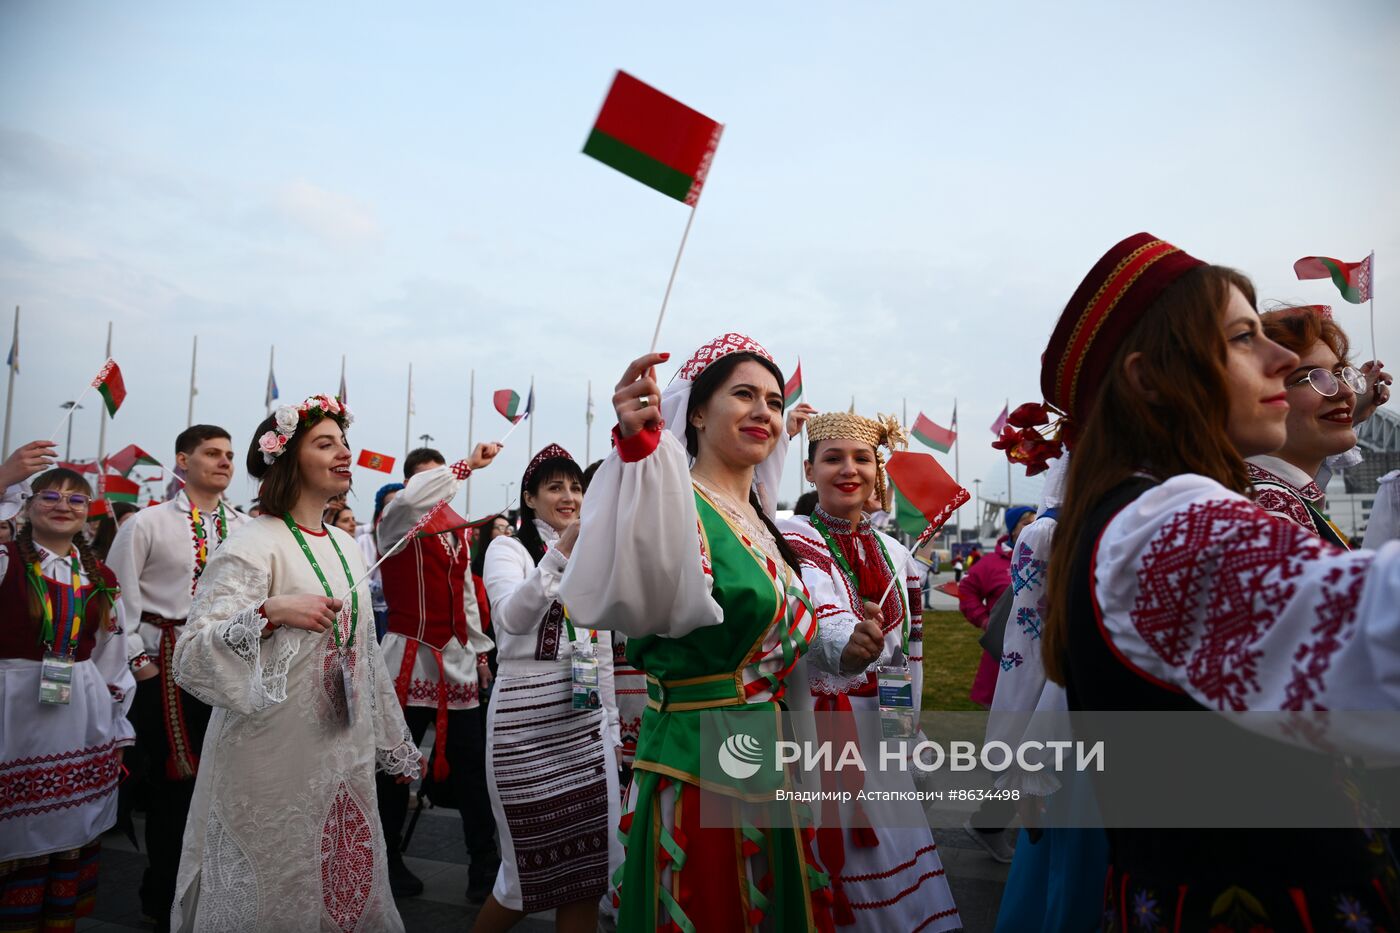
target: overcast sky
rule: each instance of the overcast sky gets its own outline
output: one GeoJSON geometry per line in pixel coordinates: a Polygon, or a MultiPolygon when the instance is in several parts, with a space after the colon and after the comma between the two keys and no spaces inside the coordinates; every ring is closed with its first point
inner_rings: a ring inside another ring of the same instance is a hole
{"type": "MultiPolygon", "coordinates": [[[[185,420],[192,337],[200,337],[195,420],[228,426],[241,453],[262,414],[270,345],[283,400],[335,389],[346,354],[353,445],[402,456],[408,364],[415,368],[414,437],[427,432],[452,459],[467,452],[469,371],[476,370],[476,439],[498,438],[507,426],[489,405],[493,389],[538,387],[535,447],[556,440],[584,460],[586,382],[597,403],[591,455],[606,450],[612,388],[627,361],[645,351],[688,209],[579,153],[615,69],[623,68],[726,125],[677,280],[661,343],[679,361],[715,333],[740,329],[765,343],[786,372],[801,358],[808,399],[819,407],[928,415],[945,425],[958,398],[963,485],[1003,496],[1007,474],[988,427],[1005,403],[1038,399],[1039,357],[1056,316],[1088,267],[1118,238],[1146,229],[1207,260],[1241,267],[1266,299],[1328,302],[1368,359],[1367,308],[1343,305],[1329,282],[1296,282],[1290,264],[1308,253],[1355,261],[1377,251],[1377,337],[1381,359],[1400,363],[1400,130],[1400,5],[1382,0],[1126,3],[464,4],[73,2],[9,0],[0,6],[0,302],[6,345],[12,306],[24,308],[11,444],[45,435],[101,363],[108,320],[130,396],[108,430],[108,451],[135,441],[166,462],[185,420]]],[[[501,506],[529,456],[523,425],[498,464],[475,478],[472,513],[501,506]]],[[[96,396],[75,421],[73,457],[97,452],[96,396]]],[[[357,514],[365,521],[382,474],[357,469],[357,514]]],[[[1014,498],[1033,501],[1039,484],[1019,475],[1014,498]]],[[[245,503],[253,485],[240,475],[232,495],[245,503]]]]}

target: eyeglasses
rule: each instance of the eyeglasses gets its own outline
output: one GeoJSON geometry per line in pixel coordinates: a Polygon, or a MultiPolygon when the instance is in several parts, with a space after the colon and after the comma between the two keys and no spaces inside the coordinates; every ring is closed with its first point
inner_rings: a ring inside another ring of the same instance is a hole
{"type": "Polygon", "coordinates": [[[81,510],[86,509],[90,501],[90,497],[84,494],[70,494],[66,496],[56,491],[50,490],[45,490],[36,494],[35,498],[49,508],[56,508],[65,502],[70,509],[81,510]]]}
{"type": "Polygon", "coordinates": [[[1340,391],[1341,384],[1345,383],[1356,395],[1363,395],[1367,390],[1366,377],[1353,367],[1347,366],[1336,373],[1323,368],[1313,368],[1306,375],[1290,384],[1286,384],[1286,388],[1292,388],[1306,383],[1322,397],[1332,397],[1340,391]]]}

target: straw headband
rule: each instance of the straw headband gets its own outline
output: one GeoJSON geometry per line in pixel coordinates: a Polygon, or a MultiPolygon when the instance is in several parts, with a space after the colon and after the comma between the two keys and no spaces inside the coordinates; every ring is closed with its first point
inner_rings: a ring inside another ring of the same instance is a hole
{"type": "Polygon", "coordinates": [[[807,437],[811,443],[827,440],[848,439],[871,445],[875,450],[877,468],[876,491],[880,499],[882,509],[887,511],[890,505],[889,494],[885,477],[884,460],[878,449],[884,445],[892,454],[896,449],[908,447],[907,433],[894,415],[878,415],[875,420],[851,413],[831,412],[813,416],[806,424],[807,437]]]}

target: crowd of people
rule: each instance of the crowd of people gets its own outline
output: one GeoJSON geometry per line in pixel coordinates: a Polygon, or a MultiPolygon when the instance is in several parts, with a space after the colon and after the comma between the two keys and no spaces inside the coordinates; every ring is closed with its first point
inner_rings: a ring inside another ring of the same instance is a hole
{"type": "MultiPolygon", "coordinates": [[[[670,355],[652,352],[629,363],[616,386],[612,453],[586,467],[555,443],[535,452],[520,479],[520,513],[472,523],[446,505],[471,473],[490,468],[502,446],[481,443],[462,461],[423,447],[405,456],[403,481],[379,488],[365,526],[349,510],[351,410],[325,394],[277,409],[253,429],[241,456],[229,429],[195,424],[174,440],[183,487],[163,504],[112,514],[110,540],[84,534],[94,490],[82,474],[56,466],[52,443],[27,443],[0,465],[0,520],[18,519],[1,547],[0,917],[6,929],[66,929],[92,908],[101,837],[127,806],[146,811],[141,906],[159,930],[402,930],[395,900],[423,891],[401,854],[412,794],[457,808],[470,861],[465,899],[480,906],[474,929],[503,932],[528,915],[551,909],[560,930],[593,931],[604,914],[621,930],[950,930],[963,926],[932,831],[881,820],[877,801],[834,800],[773,826],[764,778],[717,780],[701,765],[701,722],[714,713],[771,722],[781,710],[815,710],[824,728],[874,749],[889,696],[909,695],[916,717],[923,692],[923,565],[870,517],[890,507],[883,460],[905,440],[896,420],[784,406],[784,375],[760,343],[730,332],[696,350],[663,391],[655,371],[670,355]],[[777,518],[774,494],[793,440],[805,427],[804,472],[816,495],[790,518],[777,518]],[[239,464],[261,485],[249,515],[224,497],[239,464]]],[[[1006,602],[1005,628],[976,674],[971,699],[995,710],[1295,710],[1400,709],[1400,543],[1351,550],[1325,516],[1326,476],[1354,461],[1355,426],[1388,400],[1390,377],[1377,361],[1355,368],[1346,334],[1319,308],[1258,311],[1250,280],[1144,233],[1116,244],[1092,267],[1056,322],[1042,361],[1043,401],[1018,408],[1001,443],[1015,463],[1053,463],[1040,507],[1007,510],[1005,534],[960,576],[961,609],[984,629],[1006,602]]],[[[1315,831],[1035,829],[1036,800],[1089,790],[1014,771],[1000,780],[1023,791],[1023,831],[1012,848],[1013,808],[983,807],[965,827],[995,857],[1013,861],[1000,929],[1391,929],[1400,923],[1400,885],[1390,836],[1361,826],[1315,831]]],[[[898,791],[913,780],[902,772],[861,778],[898,791]]],[[[1186,774],[1183,785],[1205,792],[1209,774],[1186,774]]],[[[822,774],[820,781],[850,790],[849,775],[822,774]]]]}

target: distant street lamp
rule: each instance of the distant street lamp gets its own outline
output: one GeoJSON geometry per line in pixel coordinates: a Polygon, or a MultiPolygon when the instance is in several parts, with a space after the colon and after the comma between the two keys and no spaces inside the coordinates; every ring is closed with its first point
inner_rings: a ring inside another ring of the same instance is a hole
{"type": "Polygon", "coordinates": [[[505,495],[505,504],[504,509],[509,510],[512,501],[511,494],[511,490],[514,485],[514,481],[512,481],[501,484],[505,487],[506,492],[505,495]]]}
{"type": "Polygon", "coordinates": [[[430,435],[425,433],[425,434],[419,436],[420,441],[422,442],[422,446],[426,447],[433,442],[434,438],[430,435]]]}

